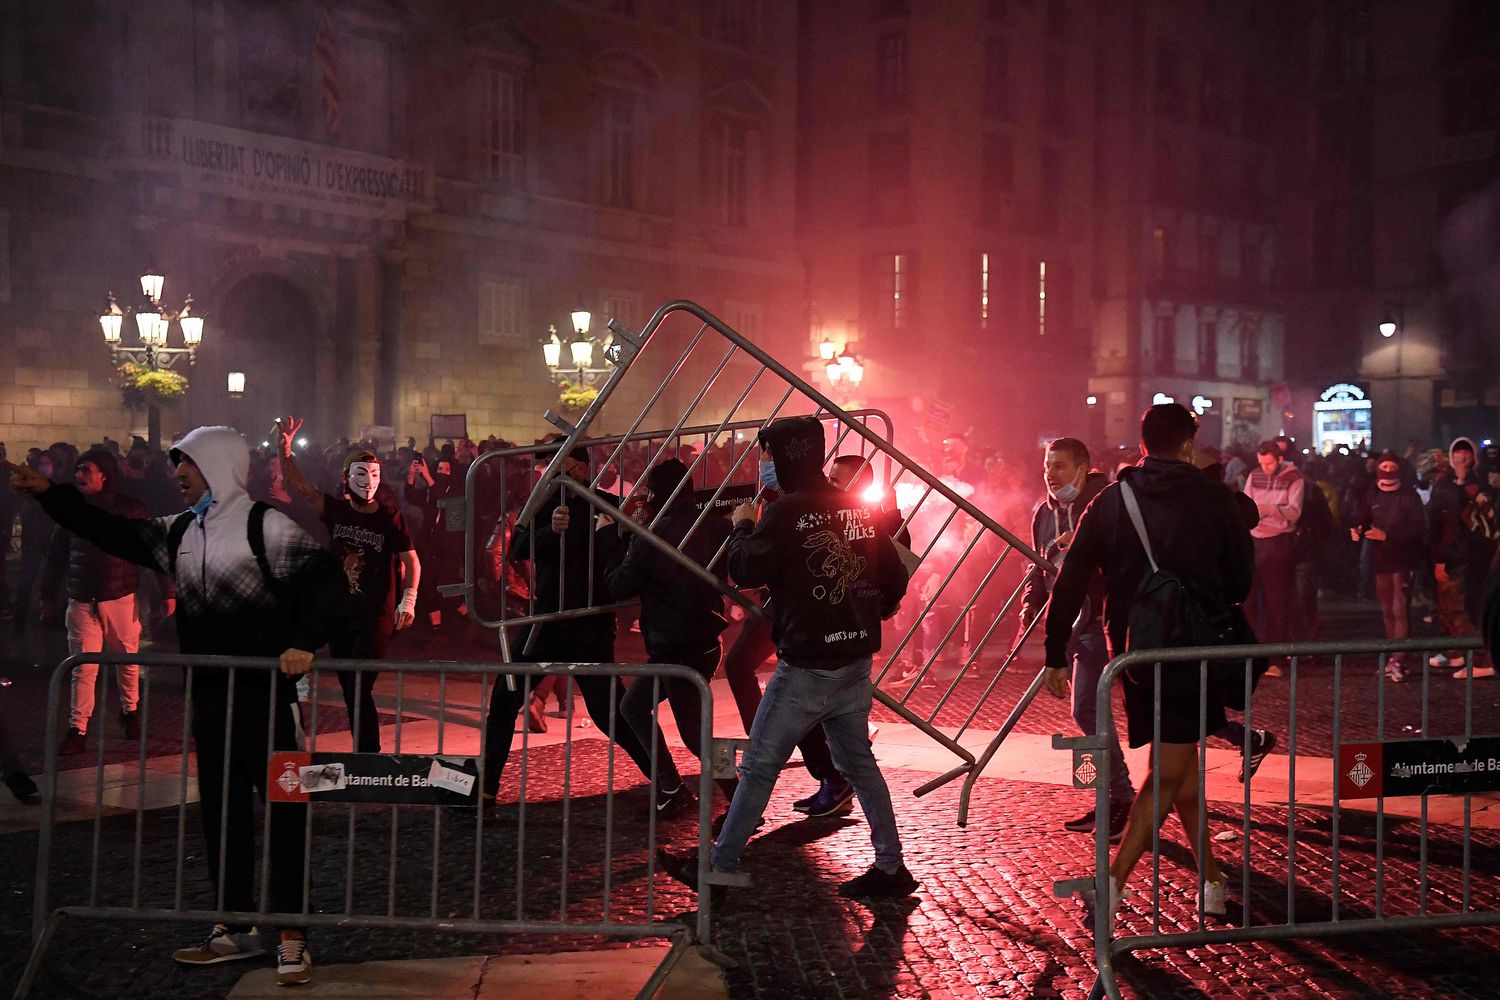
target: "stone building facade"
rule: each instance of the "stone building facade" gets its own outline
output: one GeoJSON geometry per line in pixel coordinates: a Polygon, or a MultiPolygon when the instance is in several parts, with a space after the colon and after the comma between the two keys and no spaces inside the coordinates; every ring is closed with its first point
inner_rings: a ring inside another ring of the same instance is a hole
{"type": "Polygon", "coordinates": [[[558,396],[538,346],[551,325],[567,336],[574,308],[639,326],[661,301],[690,297],[775,346],[778,331],[800,341],[803,283],[793,241],[795,7],[747,0],[556,0],[501,7],[454,2],[206,0],[61,0],[19,5],[0,45],[0,358],[0,438],[12,447],[123,436],[144,422],[124,407],[96,317],[108,290],[133,307],[143,271],[165,274],[164,304],[175,308],[189,292],[207,327],[185,398],[164,410],[165,433],[226,420],[256,435],[280,412],[307,414],[310,432],[325,440],[379,425],[425,440],[431,414],[466,413],[470,433],[531,441],[558,396]],[[246,373],[243,399],[226,393],[229,371],[246,373]]]}

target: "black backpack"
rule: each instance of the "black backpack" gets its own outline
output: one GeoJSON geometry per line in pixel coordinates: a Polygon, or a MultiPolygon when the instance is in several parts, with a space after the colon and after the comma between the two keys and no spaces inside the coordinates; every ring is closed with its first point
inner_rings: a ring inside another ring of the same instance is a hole
{"type": "MultiPolygon", "coordinates": [[[[1160,567],[1156,561],[1135,494],[1127,482],[1120,481],[1120,491],[1129,516],[1151,566],[1151,573],[1144,579],[1137,590],[1127,623],[1127,649],[1132,651],[1206,646],[1254,644],[1257,640],[1240,606],[1228,605],[1198,585],[1171,570],[1160,567]]],[[[1235,710],[1244,710],[1242,660],[1209,661],[1210,697],[1235,710]]],[[[1163,681],[1172,676],[1197,686],[1198,662],[1179,661],[1163,664],[1163,681]]],[[[1252,661],[1252,690],[1268,667],[1270,660],[1261,657],[1252,661]]],[[[1144,664],[1135,669],[1154,670],[1154,665],[1144,664]]]]}

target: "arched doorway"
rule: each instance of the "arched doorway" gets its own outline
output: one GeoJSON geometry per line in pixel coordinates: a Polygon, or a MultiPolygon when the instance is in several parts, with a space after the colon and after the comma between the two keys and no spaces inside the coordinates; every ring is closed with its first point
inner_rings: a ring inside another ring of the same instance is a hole
{"type": "Polygon", "coordinates": [[[311,415],[316,405],[317,349],[321,334],[317,311],[304,291],[287,279],[271,273],[255,273],[240,280],[229,289],[209,320],[210,331],[205,337],[195,375],[203,391],[196,394],[195,414],[204,422],[229,422],[251,437],[268,434],[275,417],[290,413],[311,415]],[[241,399],[228,398],[226,387],[227,373],[234,371],[245,373],[245,392],[241,399]]]}

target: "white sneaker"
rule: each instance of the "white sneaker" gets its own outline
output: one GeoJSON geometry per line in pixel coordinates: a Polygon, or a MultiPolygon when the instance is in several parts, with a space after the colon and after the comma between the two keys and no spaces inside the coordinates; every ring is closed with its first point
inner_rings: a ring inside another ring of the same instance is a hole
{"type": "MultiPolygon", "coordinates": [[[[1128,894],[1111,876],[1110,883],[1110,911],[1109,932],[1113,937],[1116,927],[1118,914],[1121,903],[1128,894]]],[[[1097,891],[1093,888],[1088,888],[1080,891],[1079,895],[1087,912],[1092,915],[1097,904],[1097,891]]]]}
{"type": "Polygon", "coordinates": [[[1202,883],[1200,898],[1203,911],[1206,915],[1227,916],[1227,884],[1222,880],[1218,882],[1206,881],[1202,883]]]}
{"type": "Polygon", "coordinates": [[[1428,662],[1432,667],[1441,668],[1453,666],[1463,666],[1464,662],[1462,657],[1452,658],[1441,652],[1430,657],[1428,662]]]}
{"type": "Polygon", "coordinates": [[[1495,676],[1496,672],[1492,665],[1486,666],[1462,666],[1452,675],[1455,680],[1463,680],[1470,677],[1477,678],[1490,678],[1495,676]]]}
{"type": "Polygon", "coordinates": [[[208,965],[260,956],[266,952],[262,946],[258,929],[253,928],[247,933],[230,932],[225,924],[216,924],[207,938],[197,946],[178,949],[173,953],[174,960],[182,964],[193,965],[208,965]]]}
{"type": "Polygon", "coordinates": [[[281,941],[277,949],[277,982],[279,986],[301,985],[310,982],[312,961],[305,938],[301,937],[292,937],[281,941]]]}

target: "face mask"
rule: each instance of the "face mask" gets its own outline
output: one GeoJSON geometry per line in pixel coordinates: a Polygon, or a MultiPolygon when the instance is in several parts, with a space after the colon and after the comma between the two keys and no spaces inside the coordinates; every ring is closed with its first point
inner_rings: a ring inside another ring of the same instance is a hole
{"type": "Polygon", "coordinates": [[[1383,475],[1377,479],[1377,488],[1382,491],[1389,492],[1396,492],[1400,487],[1400,479],[1398,475],[1385,476],[1383,475]]]}
{"type": "Polygon", "coordinates": [[[774,460],[770,459],[761,459],[759,465],[759,476],[761,485],[767,489],[780,491],[774,460]]]}
{"type": "Polygon", "coordinates": [[[1049,492],[1053,498],[1060,502],[1067,503],[1076,499],[1079,494],[1079,487],[1071,482],[1055,489],[1049,488],[1049,492]]]}
{"type": "Polygon", "coordinates": [[[205,490],[199,501],[191,506],[192,511],[199,520],[203,519],[212,502],[212,497],[211,490],[205,490]]]}
{"type": "Polygon", "coordinates": [[[377,463],[355,462],[349,466],[347,477],[348,488],[351,495],[366,503],[372,501],[380,482],[380,467],[377,463]]]}

